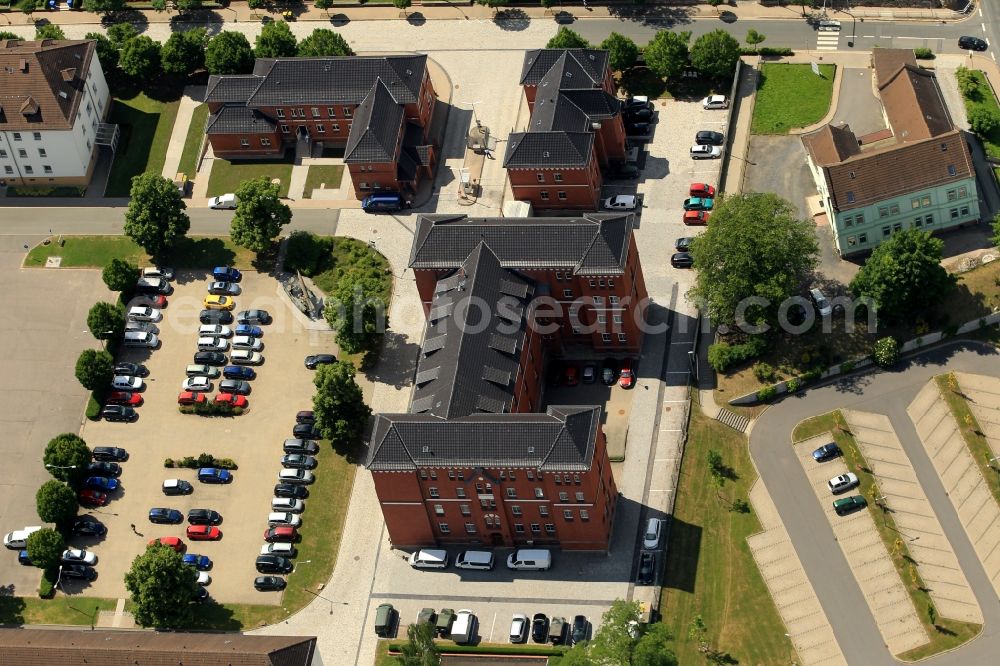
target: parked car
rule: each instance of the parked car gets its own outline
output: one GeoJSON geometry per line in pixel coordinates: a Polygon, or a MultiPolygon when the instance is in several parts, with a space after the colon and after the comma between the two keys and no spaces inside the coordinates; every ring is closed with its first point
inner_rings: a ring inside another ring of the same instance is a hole
{"type": "Polygon", "coordinates": [[[222,337],[227,338],[233,335],[232,329],[228,326],[217,324],[201,324],[198,333],[199,337],[222,337]]]}
{"type": "Polygon", "coordinates": [[[311,410],[303,410],[296,413],[296,423],[310,423],[310,424],[315,422],[315,413],[311,410]]]}
{"type": "Polygon", "coordinates": [[[654,116],[654,112],[652,109],[648,108],[637,107],[624,110],[624,120],[627,124],[646,123],[652,122],[654,116]]]}
{"type": "Polygon", "coordinates": [[[584,384],[590,384],[595,382],[596,378],[596,365],[592,363],[586,363],[583,368],[582,379],[584,384]]]}
{"type": "Polygon", "coordinates": [[[634,360],[630,358],[626,358],[623,362],[619,377],[619,386],[624,389],[628,389],[632,387],[635,381],[634,368],[635,364],[634,360]]]}
{"type": "Polygon", "coordinates": [[[818,462],[822,462],[842,455],[840,448],[834,443],[828,443],[814,450],[812,454],[813,459],[818,462]]]}
{"type": "Polygon", "coordinates": [[[523,614],[518,613],[513,615],[512,621],[510,626],[509,635],[511,643],[522,643],[527,641],[527,637],[529,622],[527,616],[523,614]]]}
{"type": "Polygon", "coordinates": [[[235,394],[226,392],[217,394],[213,401],[216,404],[228,404],[232,407],[239,408],[247,408],[249,403],[247,398],[243,395],[235,394]]]}
{"type": "Polygon", "coordinates": [[[213,295],[236,296],[240,294],[241,290],[240,286],[232,282],[218,281],[213,281],[208,286],[208,293],[213,295]]]}
{"type": "Polygon", "coordinates": [[[174,509],[157,507],[149,510],[148,518],[151,523],[158,524],[179,524],[183,522],[183,514],[178,510],[174,509]]]}
{"type": "Polygon", "coordinates": [[[197,341],[198,351],[224,352],[229,349],[229,343],[227,339],[207,336],[205,337],[199,337],[197,341]]]}
{"type": "Polygon", "coordinates": [[[263,341],[259,338],[247,336],[235,336],[232,341],[233,349],[245,349],[260,352],[264,347],[263,341]]]}
{"type": "Polygon", "coordinates": [[[578,372],[576,366],[569,364],[567,364],[564,368],[563,384],[567,386],[576,386],[578,382],[578,372]]]}
{"type": "Polygon", "coordinates": [[[301,485],[296,485],[289,483],[279,483],[274,486],[274,497],[283,498],[304,499],[309,497],[309,493],[308,489],[301,485]]]}
{"type": "Polygon", "coordinates": [[[128,376],[147,377],[149,372],[145,365],[126,362],[120,362],[115,364],[113,374],[119,376],[123,375],[128,376]]]}
{"type": "Polygon", "coordinates": [[[308,469],[315,469],[317,462],[315,457],[297,453],[283,455],[280,462],[284,468],[308,469]]]}
{"type": "Polygon", "coordinates": [[[617,364],[614,364],[612,359],[606,359],[602,365],[601,372],[601,383],[607,386],[613,386],[617,380],[617,373],[618,371],[617,364]]]}
{"type": "Polygon", "coordinates": [[[192,391],[183,391],[178,394],[178,404],[183,405],[187,405],[202,404],[207,402],[206,394],[192,391]]]}
{"type": "Polygon", "coordinates": [[[188,481],[177,479],[167,479],[162,482],[162,491],[166,496],[185,495],[193,493],[193,486],[188,481]]]}
{"type": "Polygon", "coordinates": [[[158,329],[153,323],[128,320],[125,325],[124,332],[127,333],[148,333],[154,335],[158,333],[158,329]]]}
{"type": "Polygon", "coordinates": [[[417,625],[423,624],[434,625],[436,620],[437,615],[435,609],[427,607],[429,608],[422,608],[418,614],[416,622],[417,625]]]}
{"type": "Polygon", "coordinates": [[[203,364],[213,366],[222,366],[226,364],[226,356],[224,353],[213,351],[200,351],[194,354],[193,360],[195,364],[203,364]]]}
{"type": "Polygon", "coordinates": [[[322,433],[321,433],[314,423],[298,423],[293,426],[292,434],[294,438],[309,439],[323,439],[322,433]]]}
{"type": "Polygon", "coordinates": [[[222,375],[227,379],[252,380],[256,378],[256,372],[252,368],[241,366],[230,365],[223,368],[222,375]]]}
{"type": "Polygon", "coordinates": [[[729,105],[727,98],[723,95],[711,95],[704,98],[701,101],[703,108],[707,110],[714,109],[727,109],[729,105]]]}
{"type": "Polygon", "coordinates": [[[141,394],[128,391],[112,391],[105,400],[106,404],[116,405],[139,406],[143,403],[143,398],[141,394]]]}
{"type": "Polygon", "coordinates": [[[113,377],[111,384],[111,388],[114,390],[125,391],[136,391],[141,389],[143,385],[143,381],[140,377],[125,375],[118,375],[113,377]]]}
{"type": "Polygon", "coordinates": [[[705,183],[692,183],[689,188],[689,196],[694,197],[701,197],[714,198],[716,194],[716,190],[712,185],[705,183]]]}
{"type": "Polygon", "coordinates": [[[663,520],[656,518],[649,518],[646,524],[646,528],[643,537],[643,548],[647,550],[655,550],[659,548],[663,526],[663,520]]]}
{"type": "Polygon", "coordinates": [[[61,558],[61,562],[65,564],[82,564],[88,566],[92,566],[96,565],[98,558],[96,554],[87,550],[70,548],[63,551],[61,558]]]}
{"type": "Polygon", "coordinates": [[[196,583],[200,586],[205,586],[211,584],[211,577],[209,573],[204,571],[199,571],[196,578],[196,583]]]}
{"type": "Polygon", "coordinates": [[[702,159],[717,159],[721,157],[722,153],[721,147],[712,145],[695,145],[690,148],[690,157],[695,160],[702,159]]]}
{"type": "Polygon", "coordinates": [[[988,48],[988,42],[980,38],[972,36],[960,36],[958,40],[958,45],[960,49],[978,51],[986,51],[988,48]]]}
{"type": "Polygon", "coordinates": [[[107,421],[118,422],[130,422],[135,420],[139,416],[133,407],[121,405],[106,405],[101,412],[101,417],[107,421]]]}
{"type": "Polygon", "coordinates": [[[23,566],[34,566],[34,564],[31,560],[27,550],[23,549],[18,551],[18,563],[23,566]]]}
{"type": "Polygon", "coordinates": [[[684,212],[682,220],[684,225],[691,226],[703,226],[707,224],[710,218],[710,213],[699,210],[690,210],[684,212]]]}
{"type": "Polygon", "coordinates": [[[675,268],[691,268],[693,265],[693,257],[687,252],[676,252],[671,257],[671,265],[675,268]]]}
{"type": "Polygon", "coordinates": [[[629,163],[617,163],[611,167],[610,172],[611,178],[619,180],[630,179],[634,179],[640,177],[641,171],[637,165],[629,163]]]}
{"type": "Polygon", "coordinates": [[[693,238],[691,237],[680,237],[675,242],[675,249],[680,252],[687,252],[690,248],[693,238]]]}
{"type": "Polygon", "coordinates": [[[222,521],[222,516],[217,512],[213,510],[201,508],[197,508],[188,510],[187,518],[188,522],[193,525],[219,525],[222,521]]]}
{"type": "Polygon", "coordinates": [[[637,205],[637,197],[633,195],[619,195],[607,198],[603,202],[603,207],[608,210],[630,211],[636,209],[637,205]]]}
{"type": "Polygon", "coordinates": [[[813,288],[809,290],[809,295],[811,300],[815,306],[818,313],[821,317],[826,317],[832,315],[833,309],[829,301],[819,288],[813,288]]]}
{"type": "Polygon", "coordinates": [[[725,142],[725,138],[723,134],[719,132],[703,130],[697,132],[695,143],[699,145],[705,145],[722,146],[725,142]]]}
{"type": "Polygon", "coordinates": [[[194,376],[185,379],[182,384],[182,391],[199,392],[211,391],[213,387],[211,380],[207,377],[201,376],[194,376]]]}
{"type": "Polygon", "coordinates": [[[197,591],[194,594],[192,601],[198,603],[203,603],[207,601],[209,597],[209,593],[205,587],[198,587],[197,591]]]}
{"type": "Polygon", "coordinates": [[[233,478],[231,473],[227,470],[208,467],[210,468],[200,468],[197,474],[198,480],[203,483],[209,483],[222,484],[231,482],[233,478]]]}
{"type": "Polygon", "coordinates": [[[853,473],[847,473],[832,478],[828,482],[828,487],[832,494],[839,494],[855,487],[859,485],[859,478],[853,473]]]}
{"type": "Polygon", "coordinates": [[[313,483],[315,478],[312,472],[302,469],[283,469],[279,471],[278,478],[279,482],[290,484],[300,484],[307,485],[313,483]]]}
{"type": "Polygon", "coordinates": [[[185,375],[189,377],[198,376],[203,376],[212,379],[219,377],[220,371],[218,367],[210,366],[206,364],[191,364],[186,366],[185,375]]]}
{"type": "Polygon", "coordinates": [[[84,487],[105,492],[115,492],[119,487],[119,482],[117,479],[100,476],[90,476],[84,482],[84,487]]]}
{"type": "Polygon", "coordinates": [[[450,636],[451,631],[455,618],[455,613],[454,609],[444,608],[437,614],[437,619],[435,623],[435,634],[440,637],[446,637],[450,636]]]}
{"type": "Polygon", "coordinates": [[[213,279],[217,281],[230,282],[240,282],[242,278],[242,273],[236,268],[224,266],[221,266],[213,268],[212,275],[213,279]]]}
{"type": "Polygon", "coordinates": [[[261,573],[273,573],[286,574],[291,572],[294,567],[293,563],[288,559],[279,555],[269,554],[262,554],[257,556],[255,564],[256,570],[261,573]]]}
{"type": "Polygon", "coordinates": [[[626,117],[625,120],[625,130],[627,135],[636,136],[644,136],[650,133],[652,127],[651,123],[638,120],[632,120],[626,117]]]}
{"type": "Polygon", "coordinates": [[[263,360],[262,355],[258,352],[240,349],[241,350],[234,350],[230,356],[230,361],[235,364],[246,365],[259,365],[263,360]]]}
{"type": "Polygon", "coordinates": [[[206,571],[212,568],[213,564],[210,558],[204,555],[188,553],[183,556],[183,563],[194,567],[200,571],[206,571]]]}
{"type": "Polygon", "coordinates": [[[532,627],[531,632],[532,640],[536,643],[545,643],[548,637],[549,623],[548,617],[542,613],[535,613],[532,618],[532,627]]]}
{"type": "Polygon", "coordinates": [[[96,476],[102,476],[116,478],[122,474],[122,469],[119,464],[112,462],[93,462],[88,464],[86,469],[87,473],[96,476]]]}
{"type": "Polygon", "coordinates": [[[273,498],[271,502],[272,511],[280,512],[301,513],[305,510],[305,504],[302,500],[293,498],[273,498]]]}
{"type": "Polygon", "coordinates": [[[260,327],[248,324],[238,324],[235,330],[235,335],[255,337],[262,337],[263,331],[260,327]]]}
{"type": "Polygon", "coordinates": [[[232,310],[235,306],[235,300],[229,296],[219,295],[206,295],[203,301],[203,306],[205,309],[226,310],[232,310]]]}
{"type": "Polygon", "coordinates": [[[711,211],[714,205],[714,199],[698,197],[691,197],[684,200],[683,205],[685,211],[711,211]]]}
{"type": "Polygon", "coordinates": [[[637,575],[637,583],[640,585],[652,585],[655,578],[655,554],[651,552],[643,552],[640,557],[639,568],[637,575]]]}
{"type": "Polygon", "coordinates": [[[570,639],[569,644],[572,645],[587,639],[589,623],[586,617],[582,615],[576,615],[573,619],[572,625],[570,631],[570,639]]]}
{"type": "Polygon", "coordinates": [[[127,320],[145,322],[156,322],[162,320],[162,315],[159,310],[148,306],[134,306],[129,309],[127,313],[127,320]]]}
{"type": "Polygon", "coordinates": [[[290,543],[297,542],[299,538],[298,532],[294,527],[286,526],[277,526],[267,528],[264,533],[264,541],[269,543],[278,542],[285,542],[290,543]]]}
{"type": "Polygon", "coordinates": [[[169,281],[173,281],[175,274],[174,269],[170,267],[163,267],[156,266],[152,267],[144,267],[141,272],[141,277],[146,278],[162,278],[169,281]]]}
{"type": "Polygon", "coordinates": [[[228,393],[232,393],[240,395],[245,395],[251,393],[251,386],[249,382],[237,379],[224,379],[219,384],[219,391],[228,393]]]}
{"type": "Polygon", "coordinates": [[[268,524],[271,526],[279,526],[284,525],[298,528],[302,522],[301,516],[288,512],[270,512],[268,515],[268,524]]]}
{"type": "Polygon", "coordinates": [[[77,535],[82,536],[103,537],[107,532],[107,527],[97,519],[91,516],[79,516],[74,521],[72,528],[72,532],[77,535]]]}
{"type": "Polygon", "coordinates": [[[631,109],[647,109],[651,110],[654,108],[652,102],[650,102],[647,96],[633,96],[621,101],[622,111],[627,111],[631,109]]]}
{"type": "Polygon", "coordinates": [[[97,446],[92,451],[92,456],[94,460],[99,461],[122,462],[128,460],[129,455],[125,449],[119,447],[97,446]]]}
{"type": "Polygon", "coordinates": [[[298,438],[291,438],[285,440],[283,444],[283,452],[289,454],[300,454],[315,455],[319,450],[319,446],[315,441],[298,438]]]}
{"type": "Polygon", "coordinates": [[[222,534],[218,527],[206,525],[189,525],[186,530],[187,538],[191,540],[219,540],[222,534]]]}
{"type": "Polygon", "coordinates": [[[331,354],[318,354],[305,357],[305,367],[308,369],[316,369],[319,365],[336,363],[337,360],[335,355],[331,354]]]}
{"type": "Polygon", "coordinates": [[[864,497],[857,495],[848,497],[839,499],[833,501],[833,507],[836,513],[842,516],[864,508],[868,505],[864,497]]]}
{"type": "Polygon", "coordinates": [[[257,591],[282,591],[286,586],[286,580],[278,576],[268,575],[263,576],[259,576],[254,579],[254,586],[257,591]]]}
{"type": "Polygon", "coordinates": [[[200,324],[230,324],[233,320],[233,316],[232,312],[223,310],[212,310],[206,309],[201,311],[199,318],[200,324]]]}
{"type": "Polygon", "coordinates": [[[251,310],[246,310],[239,313],[236,318],[237,324],[243,324],[266,325],[271,323],[272,319],[269,313],[265,310],[253,309],[251,310]]]}
{"type": "Polygon", "coordinates": [[[80,579],[89,581],[93,581],[97,577],[97,573],[95,569],[89,566],[82,564],[64,564],[61,568],[61,577],[65,578],[80,579]]]}
{"type": "Polygon", "coordinates": [[[162,545],[173,549],[178,552],[182,552],[184,549],[184,541],[178,537],[172,536],[165,536],[159,538],[153,539],[148,542],[147,547],[158,545],[162,545]]]}
{"type": "Polygon", "coordinates": [[[293,544],[286,542],[272,542],[270,543],[266,543],[260,548],[260,555],[275,554],[288,558],[293,558],[297,556],[297,549],[293,544]]]}
{"type": "Polygon", "coordinates": [[[238,201],[234,193],[227,193],[215,197],[211,197],[208,201],[208,207],[211,209],[235,209],[237,205],[238,201]]]}

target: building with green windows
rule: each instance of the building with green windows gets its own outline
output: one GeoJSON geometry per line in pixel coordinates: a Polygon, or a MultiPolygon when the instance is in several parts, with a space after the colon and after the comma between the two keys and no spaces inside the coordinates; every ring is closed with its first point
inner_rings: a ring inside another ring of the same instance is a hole
{"type": "Polygon", "coordinates": [[[859,137],[847,125],[827,125],[802,137],[808,164],[820,194],[838,251],[842,257],[868,252],[894,233],[907,228],[916,228],[936,232],[978,222],[980,215],[974,165],[965,139],[950,118],[934,73],[917,65],[913,51],[902,49],[874,49],[872,59],[877,88],[887,129],[859,137]]]}

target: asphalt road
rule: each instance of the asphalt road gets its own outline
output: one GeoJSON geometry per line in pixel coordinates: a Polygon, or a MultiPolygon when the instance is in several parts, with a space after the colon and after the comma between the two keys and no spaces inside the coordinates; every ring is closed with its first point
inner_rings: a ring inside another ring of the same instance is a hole
{"type": "Polygon", "coordinates": [[[897,661],[888,653],[868,606],[842,552],[790,445],[792,429],[803,419],[839,408],[851,408],[888,415],[950,542],[981,607],[985,621],[982,635],[959,649],[922,662],[936,666],[960,666],[995,663],[1000,647],[1000,603],[984,570],[905,411],[927,379],[948,370],[1000,375],[1000,356],[994,348],[976,343],[958,343],[920,355],[897,371],[858,375],[839,383],[811,390],[795,398],[788,398],[765,412],[757,421],[750,436],[750,451],[762,479],[775,503],[848,662],[869,666],[898,665],[897,661]]]}

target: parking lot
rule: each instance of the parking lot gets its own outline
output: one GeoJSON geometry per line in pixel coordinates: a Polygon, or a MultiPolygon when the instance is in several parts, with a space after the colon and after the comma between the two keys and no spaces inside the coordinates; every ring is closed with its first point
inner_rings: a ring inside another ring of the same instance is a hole
{"type": "Polygon", "coordinates": [[[625,455],[629,420],[631,413],[633,390],[621,388],[618,384],[618,373],[614,374],[615,384],[609,386],[602,383],[601,378],[602,362],[593,360],[579,361],[560,360],[556,362],[561,370],[567,365],[573,365],[577,370],[577,377],[580,377],[585,365],[592,364],[596,367],[596,380],[592,383],[579,383],[574,386],[567,386],[561,378],[558,386],[549,385],[545,389],[540,410],[544,411],[549,405],[577,405],[581,404],[602,406],[602,427],[607,439],[608,455],[613,458],[625,455]]]}
{"type": "MultiPolygon", "coordinates": [[[[302,363],[307,354],[334,351],[332,333],[308,330],[301,315],[287,304],[277,281],[264,274],[244,274],[241,295],[236,296],[236,311],[252,308],[266,309],[273,317],[273,323],[263,326],[264,362],[256,368],[247,413],[232,417],[210,417],[180,414],[176,399],[197,348],[198,316],[210,277],[203,273],[179,273],[162,321],[157,324],[162,346],[156,351],[127,350],[116,360],[146,363],[149,370],[137,421],[133,423],[87,422],[82,434],[90,446],[112,445],[126,448],[130,455],[120,479],[122,485],[107,506],[90,511],[109,527],[103,542],[76,542],[99,554],[98,579],[90,584],[67,584],[66,591],[109,597],[125,596],[123,577],[134,557],[142,552],[151,538],[180,535],[187,544],[187,552],[207,555],[213,562],[209,592],[216,601],[243,603],[279,603],[280,594],[256,592],[251,584],[257,573],[253,564],[262,544],[284,439],[290,437],[296,411],[311,408],[312,374],[302,363]],[[175,508],[186,514],[190,508],[209,508],[222,514],[220,541],[189,542],[184,533],[187,524],[154,526],[147,518],[151,507],[175,508]],[[234,460],[238,466],[232,484],[220,485],[197,483],[195,469],[165,469],[163,459],[198,455],[203,452],[234,460]],[[190,481],[195,489],[191,495],[168,497],[161,492],[161,482],[171,477],[190,481]]],[[[310,521],[308,500],[302,523],[310,521]]],[[[316,474],[323,474],[322,451],[316,474]]]]}

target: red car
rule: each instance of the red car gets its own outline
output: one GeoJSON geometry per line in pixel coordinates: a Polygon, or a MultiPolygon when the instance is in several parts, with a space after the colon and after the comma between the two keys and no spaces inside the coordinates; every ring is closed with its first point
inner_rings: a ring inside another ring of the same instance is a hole
{"type": "Polygon", "coordinates": [[[178,404],[183,405],[201,404],[207,402],[206,396],[202,392],[183,391],[178,396],[178,404]]]}
{"type": "Polygon", "coordinates": [[[627,389],[631,388],[635,384],[634,364],[633,359],[627,358],[623,361],[619,379],[619,384],[622,388],[627,389]]]}
{"type": "Polygon", "coordinates": [[[153,539],[148,542],[148,547],[156,544],[160,544],[171,548],[177,552],[181,552],[184,548],[184,543],[179,537],[171,536],[165,536],[157,539],[153,539]]]}
{"type": "Polygon", "coordinates": [[[576,386],[578,383],[578,375],[577,368],[573,365],[567,365],[564,370],[564,376],[563,383],[567,386],[576,386]]]}
{"type": "Polygon", "coordinates": [[[106,493],[91,489],[81,491],[78,495],[78,500],[81,505],[94,507],[99,506],[104,506],[107,502],[108,498],[106,493]]]}
{"type": "Polygon", "coordinates": [[[689,196],[694,197],[714,198],[716,193],[715,188],[709,184],[705,183],[692,183],[689,190],[689,196]]]}
{"type": "MultiPolygon", "coordinates": [[[[167,300],[165,296],[160,294],[161,295],[153,295],[145,297],[149,302],[152,307],[160,309],[167,307],[167,300]]],[[[710,194],[705,196],[711,196],[710,194]]]]}
{"type": "Polygon", "coordinates": [[[248,406],[248,401],[246,396],[228,393],[220,393],[215,397],[214,402],[218,404],[224,403],[236,407],[244,408],[248,406]]]}
{"type": "Polygon", "coordinates": [[[690,226],[702,226],[707,224],[710,218],[710,213],[703,211],[698,211],[690,210],[684,212],[683,221],[684,224],[690,226]]]}
{"type": "Polygon", "coordinates": [[[286,542],[291,543],[297,541],[298,537],[297,531],[294,527],[288,526],[277,526],[266,529],[264,533],[264,541],[269,543],[276,542],[286,542]]]}
{"type": "Polygon", "coordinates": [[[111,392],[106,401],[106,404],[126,405],[133,406],[140,406],[143,402],[143,398],[141,394],[134,392],[124,391],[111,392]]]}
{"type": "Polygon", "coordinates": [[[217,540],[221,538],[222,534],[218,527],[206,525],[189,525],[186,531],[187,537],[191,540],[217,540]]]}

